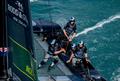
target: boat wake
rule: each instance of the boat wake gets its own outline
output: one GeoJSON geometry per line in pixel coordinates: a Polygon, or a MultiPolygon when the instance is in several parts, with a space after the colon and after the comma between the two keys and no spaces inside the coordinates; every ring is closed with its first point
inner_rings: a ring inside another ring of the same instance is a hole
{"type": "Polygon", "coordinates": [[[39,0],[30,0],[30,2],[34,2],[39,0]]]}
{"type": "Polygon", "coordinates": [[[112,76],[110,80],[113,81],[120,81],[120,68],[119,68],[114,72],[113,71],[112,76]]]}
{"type": "Polygon", "coordinates": [[[120,75],[116,75],[118,76],[113,77],[111,81],[120,81],[120,75]]]}
{"type": "Polygon", "coordinates": [[[79,35],[86,34],[91,31],[104,26],[104,25],[112,22],[118,19],[120,19],[120,14],[115,14],[117,15],[111,16],[107,19],[105,19],[99,22],[95,25],[91,27],[89,27],[85,29],[76,35],[77,38],[79,35]]]}

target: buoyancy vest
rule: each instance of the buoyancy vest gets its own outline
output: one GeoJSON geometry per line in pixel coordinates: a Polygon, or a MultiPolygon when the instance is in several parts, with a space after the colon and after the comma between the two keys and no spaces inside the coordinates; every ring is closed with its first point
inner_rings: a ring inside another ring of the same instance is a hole
{"type": "Polygon", "coordinates": [[[52,45],[54,46],[49,46],[48,51],[49,54],[52,55],[53,55],[55,51],[59,50],[59,46],[57,45],[52,45]]]}
{"type": "Polygon", "coordinates": [[[84,48],[80,48],[75,51],[75,57],[77,58],[81,58],[79,59],[85,58],[84,53],[85,48],[83,47],[84,48]]]}
{"type": "Polygon", "coordinates": [[[74,32],[73,28],[71,27],[67,27],[65,30],[68,36],[72,35],[74,32]]]}

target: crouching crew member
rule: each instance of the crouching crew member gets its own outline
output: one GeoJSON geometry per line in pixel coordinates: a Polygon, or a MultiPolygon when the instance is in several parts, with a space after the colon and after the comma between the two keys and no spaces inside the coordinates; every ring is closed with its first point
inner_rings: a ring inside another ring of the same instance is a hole
{"type": "Polygon", "coordinates": [[[81,65],[81,61],[84,66],[84,68],[87,68],[87,63],[89,60],[88,59],[87,50],[86,46],[85,46],[83,41],[81,41],[77,46],[73,45],[75,46],[72,46],[71,55],[68,61],[66,62],[69,63],[72,61],[73,66],[77,66],[81,65]]]}
{"type": "Polygon", "coordinates": [[[48,68],[49,71],[54,65],[58,63],[58,54],[62,52],[67,52],[63,49],[62,49],[58,42],[55,40],[53,40],[49,46],[48,48],[48,52],[46,54],[44,58],[40,63],[38,67],[38,70],[40,68],[47,63],[47,62],[50,58],[52,61],[48,68]]]}

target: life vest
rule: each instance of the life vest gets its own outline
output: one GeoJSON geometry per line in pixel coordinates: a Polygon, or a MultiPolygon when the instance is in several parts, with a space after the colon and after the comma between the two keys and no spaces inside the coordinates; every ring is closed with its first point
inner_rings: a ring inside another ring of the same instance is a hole
{"type": "MultiPolygon", "coordinates": [[[[65,30],[68,36],[72,35],[74,32],[73,27],[66,27],[66,29],[65,30]]],[[[70,25],[69,24],[69,26],[70,26],[70,25]]]]}
{"type": "Polygon", "coordinates": [[[53,55],[54,52],[58,50],[59,50],[59,46],[55,45],[51,46],[49,46],[48,53],[51,55],[53,55]]]}
{"type": "Polygon", "coordinates": [[[81,58],[79,59],[85,58],[84,53],[84,47],[82,48],[80,48],[76,50],[75,55],[76,58],[81,58]]]}

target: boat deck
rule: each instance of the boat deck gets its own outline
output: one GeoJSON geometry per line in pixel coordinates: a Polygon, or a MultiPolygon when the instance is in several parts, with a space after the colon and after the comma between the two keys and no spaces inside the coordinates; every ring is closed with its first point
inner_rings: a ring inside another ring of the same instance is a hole
{"type": "MultiPolygon", "coordinates": [[[[61,59],[58,64],[56,65],[58,66],[56,66],[48,72],[47,70],[50,63],[49,62],[43,67],[37,70],[38,76],[39,81],[84,81],[82,79],[78,78],[70,72],[68,68],[63,64],[65,63],[62,63],[61,59]]],[[[43,36],[38,37],[37,35],[34,35],[34,45],[35,51],[37,62],[37,67],[38,65],[42,60],[44,58],[44,54],[46,53],[48,46],[46,42],[43,42],[41,37],[43,36]]]]}

